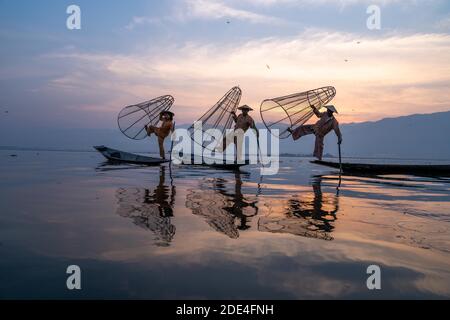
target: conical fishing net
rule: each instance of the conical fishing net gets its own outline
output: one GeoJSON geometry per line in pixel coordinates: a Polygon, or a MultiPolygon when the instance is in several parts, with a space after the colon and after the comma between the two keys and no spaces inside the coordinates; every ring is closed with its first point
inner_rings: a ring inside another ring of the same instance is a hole
{"type": "Polygon", "coordinates": [[[174,102],[174,97],[167,95],[135,105],[125,107],[120,113],[118,117],[118,125],[122,133],[129,138],[135,140],[141,140],[147,137],[147,133],[144,126],[155,126],[159,121],[160,113],[164,111],[168,111],[172,106],[174,102]]]}
{"type": "MultiPolygon", "coordinates": [[[[222,132],[222,136],[224,137],[227,129],[231,129],[233,126],[233,119],[231,113],[236,111],[239,105],[242,94],[240,87],[234,87],[197,121],[202,123],[202,130],[203,138],[202,147],[207,149],[213,151],[210,145],[213,137],[206,132],[208,129],[216,129],[222,132]]],[[[191,137],[195,142],[194,135],[197,129],[192,125],[189,129],[191,137]]]]}
{"type": "Polygon", "coordinates": [[[262,119],[266,127],[273,135],[283,139],[287,138],[292,134],[286,129],[290,128],[294,128],[304,124],[314,115],[313,106],[319,109],[328,104],[336,95],[336,89],[330,86],[299,93],[272,99],[268,99],[262,102],[260,111],[262,119]],[[273,131],[276,129],[280,130],[278,134],[273,131]]]}

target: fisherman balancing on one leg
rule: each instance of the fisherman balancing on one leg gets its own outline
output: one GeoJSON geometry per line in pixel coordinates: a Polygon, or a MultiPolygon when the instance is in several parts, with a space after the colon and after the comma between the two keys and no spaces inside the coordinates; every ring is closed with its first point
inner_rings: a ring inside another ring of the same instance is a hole
{"type": "Polygon", "coordinates": [[[328,110],[322,113],[314,106],[312,106],[313,110],[315,114],[319,119],[317,123],[313,125],[303,125],[299,127],[294,130],[291,128],[287,129],[291,133],[294,140],[297,140],[306,135],[313,134],[316,136],[314,153],[313,155],[320,160],[322,160],[323,153],[324,147],[324,139],[327,134],[332,130],[334,130],[338,138],[338,145],[342,144],[342,136],[341,132],[339,128],[339,124],[333,114],[338,113],[336,109],[333,105],[324,106],[328,110]]]}
{"type": "Polygon", "coordinates": [[[145,126],[145,129],[149,137],[154,133],[157,136],[159,145],[160,155],[163,160],[165,160],[164,140],[174,131],[174,125],[173,121],[174,117],[174,113],[167,111],[163,111],[160,115],[160,121],[162,122],[160,127],[150,126],[145,126]]]}
{"type": "Polygon", "coordinates": [[[247,105],[243,105],[237,109],[243,112],[238,116],[234,111],[231,114],[235,124],[234,132],[228,135],[223,139],[223,143],[219,145],[215,151],[222,152],[227,149],[228,146],[234,142],[237,148],[238,154],[238,160],[242,152],[242,145],[238,146],[238,142],[241,144],[243,140],[243,137],[239,137],[240,139],[235,135],[241,134],[247,132],[250,128],[255,130],[258,140],[259,138],[259,132],[252,117],[249,114],[250,111],[253,111],[253,109],[247,105]]]}

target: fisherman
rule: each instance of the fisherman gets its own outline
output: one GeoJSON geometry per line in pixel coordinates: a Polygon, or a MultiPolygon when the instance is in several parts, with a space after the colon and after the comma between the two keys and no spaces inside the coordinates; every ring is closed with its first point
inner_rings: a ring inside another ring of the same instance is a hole
{"type": "Polygon", "coordinates": [[[165,160],[164,140],[174,131],[174,123],[173,121],[175,114],[169,111],[164,111],[160,113],[159,120],[162,122],[160,127],[150,126],[145,125],[145,129],[149,138],[153,133],[157,136],[159,145],[160,155],[163,160],[165,160]]]}
{"type": "Polygon", "coordinates": [[[314,106],[312,106],[314,113],[319,119],[317,123],[313,125],[303,125],[294,130],[292,128],[288,128],[288,131],[291,133],[294,140],[297,140],[306,135],[313,134],[316,136],[315,145],[314,156],[320,160],[322,160],[324,145],[324,139],[327,134],[332,130],[334,130],[338,138],[338,145],[342,144],[342,135],[339,128],[339,124],[334,115],[338,113],[336,109],[333,105],[329,105],[324,107],[328,110],[325,112],[321,112],[314,106]]]}
{"type": "MultiPolygon", "coordinates": [[[[242,113],[238,116],[233,110],[231,113],[232,118],[235,123],[234,132],[225,137],[224,137],[222,145],[219,145],[215,151],[222,152],[227,149],[230,144],[234,142],[237,147],[238,137],[235,135],[239,134],[239,131],[242,130],[241,133],[247,132],[250,128],[255,130],[258,140],[259,138],[259,132],[252,117],[248,113],[254,110],[247,105],[245,105],[238,108],[242,113]]],[[[239,146],[238,151],[238,156],[241,155],[242,150],[242,146],[239,146]]],[[[238,140],[242,142],[243,138],[238,140]]]]}

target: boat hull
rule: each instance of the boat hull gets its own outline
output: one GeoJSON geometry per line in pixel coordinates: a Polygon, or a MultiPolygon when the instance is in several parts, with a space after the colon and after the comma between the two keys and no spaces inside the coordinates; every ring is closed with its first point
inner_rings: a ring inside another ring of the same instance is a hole
{"type": "Polygon", "coordinates": [[[96,146],[93,148],[103,155],[108,161],[117,163],[140,164],[138,165],[156,166],[165,163],[170,162],[167,160],[163,160],[156,158],[135,154],[114,149],[103,146],[96,146]]]}
{"type": "Polygon", "coordinates": [[[227,163],[225,159],[220,163],[213,163],[212,164],[213,160],[204,158],[203,156],[202,160],[203,160],[201,164],[197,164],[196,165],[194,156],[191,156],[191,160],[190,163],[183,162],[184,165],[200,166],[204,166],[213,168],[229,170],[239,170],[241,167],[246,166],[250,164],[249,160],[247,160],[243,163],[227,163]],[[205,160],[209,160],[210,161],[205,161],[205,160]]]}
{"type": "MultiPolygon", "coordinates": [[[[371,174],[401,174],[421,176],[441,176],[450,177],[450,165],[421,165],[381,164],[372,164],[350,163],[342,163],[342,167],[343,173],[371,174]]],[[[340,169],[340,164],[336,162],[320,161],[313,161],[310,163],[340,169]]]]}

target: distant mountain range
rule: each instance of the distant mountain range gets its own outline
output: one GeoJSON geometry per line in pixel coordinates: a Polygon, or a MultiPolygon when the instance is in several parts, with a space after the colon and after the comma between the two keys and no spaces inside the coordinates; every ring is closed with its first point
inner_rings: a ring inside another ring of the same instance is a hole
{"type": "MultiPolygon", "coordinates": [[[[341,125],[341,129],[344,139],[342,147],[342,151],[345,156],[358,157],[393,158],[418,159],[450,159],[450,111],[440,113],[413,115],[395,118],[389,118],[374,122],[354,123],[341,125]]],[[[314,137],[306,137],[303,141],[296,142],[283,140],[281,144],[281,150],[289,150],[292,154],[293,150],[297,150],[301,153],[305,153],[309,150],[313,150],[314,144],[314,137]]],[[[333,131],[327,137],[325,141],[325,152],[336,155],[337,153],[337,139],[333,131]]]]}
{"type": "MultiPolygon", "coordinates": [[[[351,157],[396,158],[415,159],[450,159],[450,111],[431,114],[415,115],[385,119],[374,122],[355,123],[340,125],[345,140],[342,146],[343,155],[351,157]]],[[[65,150],[80,150],[85,151],[92,150],[92,145],[105,145],[129,151],[142,152],[157,152],[156,140],[132,141],[123,136],[118,129],[73,129],[33,128],[27,127],[23,128],[2,126],[0,130],[0,146],[10,148],[65,150]]],[[[314,136],[307,136],[294,143],[291,138],[280,141],[280,153],[308,155],[312,153],[314,145],[314,136]]],[[[332,131],[326,138],[325,154],[337,155],[337,140],[335,135],[332,131]]]]}

